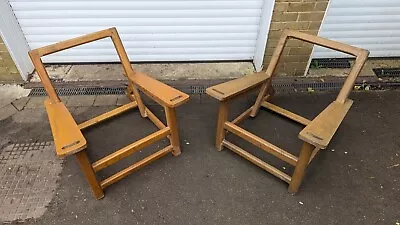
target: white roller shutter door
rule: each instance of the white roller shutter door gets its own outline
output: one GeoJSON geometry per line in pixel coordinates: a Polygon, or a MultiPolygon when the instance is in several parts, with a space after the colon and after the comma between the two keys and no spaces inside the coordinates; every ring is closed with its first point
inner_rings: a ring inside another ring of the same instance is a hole
{"type": "MultiPolygon", "coordinates": [[[[320,30],[319,35],[334,40],[367,49],[371,52],[370,57],[396,57],[400,56],[400,0],[330,0],[330,4],[320,30]]],[[[316,47],[313,54],[313,58],[321,58],[348,57],[348,55],[341,54],[321,47],[316,47]]]]}
{"type": "MultiPolygon", "coordinates": [[[[251,60],[255,58],[256,50],[265,47],[265,40],[268,30],[272,12],[274,0],[140,0],[111,1],[99,0],[90,0],[82,1],[74,0],[62,1],[40,0],[10,0],[10,4],[30,48],[32,49],[91,32],[114,26],[117,27],[131,61],[178,61],[221,60],[251,60]],[[260,23],[267,28],[260,29],[260,23]]],[[[119,61],[110,40],[102,40],[96,43],[92,43],[44,57],[44,62],[104,62],[119,61]]],[[[263,48],[261,54],[265,53],[263,48]]]]}

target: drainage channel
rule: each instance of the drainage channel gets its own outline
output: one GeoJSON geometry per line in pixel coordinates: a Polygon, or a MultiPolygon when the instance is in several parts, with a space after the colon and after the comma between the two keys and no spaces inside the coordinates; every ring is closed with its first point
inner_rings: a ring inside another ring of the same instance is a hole
{"type": "Polygon", "coordinates": [[[351,68],[351,65],[349,59],[343,58],[328,58],[326,59],[313,59],[311,62],[311,67],[318,68],[351,68]]]}
{"type": "Polygon", "coordinates": [[[374,68],[373,70],[376,75],[380,78],[386,78],[390,77],[395,78],[400,78],[400,68],[374,68]]]}
{"type": "MultiPolygon", "coordinates": [[[[313,92],[323,92],[336,91],[341,90],[344,80],[335,80],[337,81],[319,82],[293,81],[291,82],[279,82],[273,83],[274,89],[279,93],[313,92]]],[[[60,96],[83,95],[121,95],[125,94],[126,88],[125,84],[119,87],[117,86],[109,87],[56,87],[56,91],[60,96]]],[[[400,88],[400,82],[381,82],[373,81],[371,82],[356,82],[355,89],[360,90],[372,90],[393,89],[400,88]]],[[[213,83],[206,83],[208,84],[184,85],[170,85],[188,94],[194,95],[199,94],[205,94],[206,88],[213,85],[213,83]]],[[[31,89],[29,96],[45,96],[46,93],[43,87],[35,87],[31,89]]]]}
{"type": "MultiPolygon", "coordinates": [[[[60,87],[56,88],[56,91],[59,96],[63,96],[82,95],[120,95],[125,94],[126,87],[124,86],[120,86],[122,87],[60,87]]],[[[42,87],[37,87],[32,89],[29,95],[30,96],[45,96],[46,94],[45,89],[42,87]]]]}

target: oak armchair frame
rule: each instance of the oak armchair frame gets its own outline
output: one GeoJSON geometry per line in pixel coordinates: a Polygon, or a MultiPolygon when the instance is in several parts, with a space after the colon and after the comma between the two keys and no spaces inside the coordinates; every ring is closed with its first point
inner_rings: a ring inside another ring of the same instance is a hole
{"type": "Polygon", "coordinates": [[[288,192],[296,193],[299,189],[307,167],[319,150],[326,148],[351,106],[353,102],[348,97],[361,70],[369,54],[366,50],[344,44],[312,35],[290,30],[284,30],[271,59],[269,66],[265,72],[257,73],[210,87],[205,92],[220,101],[217,124],[216,137],[216,147],[220,151],[225,147],[238,154],[261,168],[283,180],[289,184],[288,192]],[[332,49],[352,55],[356,57],[355,63],[341,90],[335,101],[333,102],[314,119],[310,120],[273,104],[267,101],[273,96],[272,79],[274,76],[276,68],[288,38],[292,38],[332,49]],[[278,147],[255,135],[238,126],[239,123],[249,117],[255,117],[261,107],[263,107],[305,126],[298,136],[304,142],[298,157],[278,147]],[[256,146],[295,167],[294,174],[290,176],[225,139],[226,132],[230,132],[242,138],[256,146]],[[229,104],[235,97],[247,92],[250,90],[261,86],[260,90],[254,105],[245,111],[232,121],[228,121],[229,104]]]}
{"type": "Polygon", "coordinates": [[[91,188],[95,197],[100,200],[104,195],[103,189],[125,177],[135,171],[170,152],[176,157],[181,153],[176,119],[175,108],[189,100],[188,95],[162,83],[142,73],[134,71],[131,65],[116,28],[110,28],[108,29],[96,32],[29,51],[29,55],[47,93],[48,97],[45,101],[45,105],[54,139],[57,156],[62,158],[71,155],[75,155],[79,165],[91,188]],[[82,123],[77,124],[68,110],[61,101],[50,79],[41,59],[41,57],[47,55],[108,37],[111,39],[117,52],[127,78],[129,82],[126,93],[131,102],[82,123]],[[109,119],[136,107],[139,108],[141,116],[149,118],[160,130],[134,142],[125,147],[118,150],[111,154],[92,163],[89,160],[86,151],[87,143],[81,131],[82,130],[109,119]],[[170,143],[168,146],[156,152],[109,177],[99,182],[95,173],[144,148],[164,138],[168,138],[170,143]],[[159,104],[164,107],[167,121],[167,126],[153,114],[142,102],[138,89],[139,89],[159,104]]]}

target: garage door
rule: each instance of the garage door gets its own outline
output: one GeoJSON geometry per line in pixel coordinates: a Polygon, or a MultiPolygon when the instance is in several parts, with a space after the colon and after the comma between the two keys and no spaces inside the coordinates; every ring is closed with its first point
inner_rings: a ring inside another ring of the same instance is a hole
{"type": "MultiPolygon", "coordinates": [[[[319,35],[325,37],[342,42],[370,50],[371,52],[370,56],[375,57],[396,57],[400,56],[400,0],[330,0],[330,4],[328,8],[327,13],[321,27],[319,35]]],[[[342,57],[347,56],[320,47],[316,47],[313,56],[315,58],[325,58],[342,57]]]]}
{"type": "MultiPolygon", "coordinates": [[[[197,0],[180,0],[168,1],[164,0],[86,1],[70,0],[66,1],[34,0],[10,0],[10,4],[30,48],[35,48],[73,37],[113,26],[117,27],[131,61],[172,61],[225,60],[254,60],[257,54],[263,55],[274,2],[274,0],[197,0]]],[[[44,62],[103,62],[118,61],[111,42],[107,39],[97,43],[93,43],[49,56],[44,58],[44,62]]]]}

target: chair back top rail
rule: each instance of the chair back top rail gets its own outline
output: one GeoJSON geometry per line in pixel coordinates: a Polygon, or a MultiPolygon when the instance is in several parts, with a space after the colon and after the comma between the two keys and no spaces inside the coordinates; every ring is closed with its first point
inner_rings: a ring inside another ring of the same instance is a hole
{"type": "Polygon", "coordinates": [[[64,50],[81,45],[91,42],[109,37],[111,37],[112,33],[112,31],[116,29],[114,28],[111,28],[107,29],[88,34],[84,35],[74,38],[62,41],[35,49],[30,51],[30,54],[34,54],[40,57],[44,56],[64,50]]]}
{"type": "Polygon", "coordinates": [[[53,44],[42,47],[29,51],[29,55],[45,89],[50,99],[54,102],[60,102],[60,99],[53,86],[46,70],[41,59],[41,57],[64,50],[81,45],[109,37],[112,39],[115,48],[117,52],[125,72],[125,77],[129,74],[134,75],[135,73],[131,65],[128,57],[121,40],[115,27],[114,27],[88,34],[53,44]]]}

